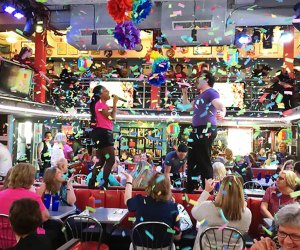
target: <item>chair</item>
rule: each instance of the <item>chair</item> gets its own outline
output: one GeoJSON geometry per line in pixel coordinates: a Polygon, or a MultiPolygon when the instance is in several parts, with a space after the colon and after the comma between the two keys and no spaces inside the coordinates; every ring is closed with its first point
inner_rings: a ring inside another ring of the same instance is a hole
{"type": "Polygon", "coordinates": [[[240,250],[238,249],[243,250],[245,247],[245,241],[242,235],[239,231],[235,229],[230,227],[226,227],[222,230],[221,231],[219,227],[208,227],[200,236],[200,240],[199,242],[200,246],[200,250],[215,249],[240,250]]]}
{"type": "Polygon", "coordinates": [[[165,223],[161,222],[156,222],[152,221],[154,222],[142,222],[136,225],[133,229],[131,235],[131,239],[133,247],[134,250],[138,250],[138,247],[142,247],[143,249],[167,249],[171,250],[173,246],[173,244],[174,236],[172,232],[174,230],[170,228],[170,226],[165,223]]]}
{"type": "Polygon", "coordinates": [[[83,174],[77,174],[75,175],[74,176],[74,180],[73,184],[77,184],[81,185],[82,184],[82,180],[85,184],[87,184],[86,181],[87,175],[83,174]]]}
{"type": "Polygon", "coordinates": [[[6,249],[15,246],[17,242],[16,241],[16,236],[11,226],[8,215],[2,214],[0,214],[0,249],[6,249]]]}
{"type": "Polygon", "coordinates": [[[77,249],[86,249],[93,250],[95,249],[100,250],[109,249],[106,244],[101,244],[101,240],[103,231],[101,224],[95,219],[91,217],[82,215],[75,215],[68,217],[64,223],[64,225],[66,240],[68,241],[72,239],[80,239],[80,243],[76,244],[77,249]]]}
{"type": "Polygon", "coordinates": [[[245,182],[243,186],[245,190],[246,189],[251,189],[249,190],[258,189],[263,190],[263,186],[259,183],[254,181],[247,181],[249,182],[245,182]]]}

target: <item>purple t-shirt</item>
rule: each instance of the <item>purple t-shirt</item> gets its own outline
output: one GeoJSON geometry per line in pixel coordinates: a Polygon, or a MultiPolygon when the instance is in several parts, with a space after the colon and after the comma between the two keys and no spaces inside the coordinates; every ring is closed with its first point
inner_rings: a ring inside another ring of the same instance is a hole
{"type": "Polygon", "coordinates": [[[212,105],[212,101],[215,99],[220,98],[220,96],[218,92],[214,89],[213,88],[209,88],[200,94],[195,98],[194,103],[193,115],[192,124],[194,127],[204,125],[206,126],[209,121],[214,127],[217,123],[216,118],[217,109],[212,105]]]}

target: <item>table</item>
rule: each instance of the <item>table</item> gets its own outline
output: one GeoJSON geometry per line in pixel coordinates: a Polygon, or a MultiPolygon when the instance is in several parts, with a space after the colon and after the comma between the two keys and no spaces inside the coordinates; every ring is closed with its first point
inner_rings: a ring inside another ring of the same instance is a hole
{"type": "Polygon", "coordinates": [[[90,213],[90,216],[94,217],[96,219],[101,223],[108,224],[116,224],[120,222],[127,214],[128,213],[128,209],[110,208],[105,208],[102,207],[94,209],[96,210],[95,213],[90,213]]]}
{"type": "Polygon", "coordinates": [[[270,179],[268,183],[266,183],[265,178],[261,178],[260,180],[256,179],[253,179],[253,181],[257,182],[263,186],[264,187],[269,187],[273,185],[274,184],[276,183],[270,178],[270,179]]]}
{"type": "Polygon", "coordinates": [[[244,193],[249,196],[262,197],[264,196],[265,192],[265,190],[257,189],[244,189],[244,193]]]}
{"type": "Polygon", "coordinates": [[[65,217],[71,214],[75,213],[76,209],[76,207],[75,205],[71,206],[64,206],[60,205],[58,209],[58,211],[52,211],[52,205],[51,205],[48,211],[49,211],[49,214],[51,218],[56,219],[60,219],[65,217]]]}

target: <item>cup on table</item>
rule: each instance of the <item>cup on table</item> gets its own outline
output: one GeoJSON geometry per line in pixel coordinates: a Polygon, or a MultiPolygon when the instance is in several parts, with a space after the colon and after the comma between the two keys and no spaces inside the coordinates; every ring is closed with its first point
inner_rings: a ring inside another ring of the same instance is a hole
{"type": "Polygon", "coordinates": [[[59,195],[53,195],[52,198],[52,211],[58,211],[60,200],[59,199],[59,195]]]}
{"type": "Polygon", "coordinates": [[[261,180],[262,176],[262,173],[260,171],[257,175],[257,180],[261,180]]]}
{"type": "Polygon", "coordinates": [[[44,194],[44,198],[43,201],[46,208],[49,209],[51,200],[51,194],[44,194]]]}
{"type": "Polygon", "coordinates": [[[265,181],[267,184],[270,180],[270,175],[266,175],[265,177],[265,181]]]}

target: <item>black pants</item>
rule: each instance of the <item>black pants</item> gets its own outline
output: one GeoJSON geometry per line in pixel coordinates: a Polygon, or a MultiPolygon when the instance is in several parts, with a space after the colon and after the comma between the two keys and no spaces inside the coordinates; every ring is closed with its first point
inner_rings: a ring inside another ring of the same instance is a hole
{"type": "Polygon", "coordinates": [[[200,174],[201,176],[202,183],[203,189],[205,186],[205,179],[213,178],[213,171],[211,161],[211,151],[214,140],[217,135],[217,129],[215,125],[207,129],[207,126],[199,126],[194,128],[190,135],[189,140],[189,147],[187,165],[188,165],[187,176],[187,192],[192,192],[197,186],[197,179],[200,174]]]}

